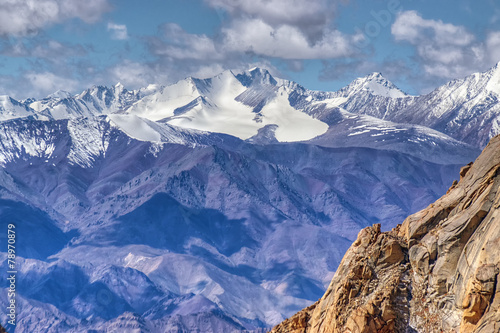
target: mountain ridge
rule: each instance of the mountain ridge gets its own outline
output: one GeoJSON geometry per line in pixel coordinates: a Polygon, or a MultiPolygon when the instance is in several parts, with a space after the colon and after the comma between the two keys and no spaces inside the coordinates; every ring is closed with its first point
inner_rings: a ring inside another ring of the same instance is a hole
{"type": "Polygon", "coordinates": [[[498,209],[500,186],[499,176],[500,164],[500,135],[490,141],[476,161],[461,169],[459,182],[453,184],[445,195],[422,211],[410,216],[400,225],[388,232],[381,232],[379,224],[363,229],[344,257],[326,292],[320,300],[273,328],[272,333],[336,332],[497,332],[500,328],[500,293],[498,279],[500,268],[498,209]]]}
{"type": "Polygon", "coordinates": [[[167,86],[150,86],[129,92],[120,83],[112,87],[95,86],[75,95],[64,92],[55,93],[39,101],[28,100],[23,103],[4,96],[0,112],[5,119],[29,116],[58,119],[79,116],[89,117],[117,113],[134,114],[155,121],[167,122],[178,126],[228,134],[246,139],[256,135],[265,126],[276,126],[274,136],[278,135],[278,141],[301,141],[311,139],[326,132],[326,125],[331,125],[330,120],[339,109],[355,114],[366,115],[400,124],[411,124],[429,127],[470,145],[481,148],[493,136],[500,133],[500,108],[499,104],[500,84],[495,84],[495,73],[499,73],[498,64],[490,70],[452,81],[425,95],[411,96],[403,92],[379,73],[373,73],[355,80],[345,87],[335,92],[311,91],[292,81],[274,78],[267,70],[258,68],[236,74],[228,70],[212,78],[204,79],[188,78],[167,86]],[[302,138],[284,134],[293,123],[283,123],[283,117],[300,118],[300,127],[310,133],[302,138]],[[228,126],[217,126],[222,118],[228,126]],[[276,110],[277,105],[281,111],[276,110]]]}

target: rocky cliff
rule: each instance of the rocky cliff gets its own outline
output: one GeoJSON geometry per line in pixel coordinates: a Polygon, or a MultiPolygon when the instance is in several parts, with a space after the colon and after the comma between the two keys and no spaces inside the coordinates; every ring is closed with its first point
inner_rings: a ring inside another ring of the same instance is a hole
{"type": "Polygon", "coordinates": [[[379,224],[363,229],[344,257],[331,283],[323,297],[314,304],[281,323],[273,329],[272,333],[383,332],[475,332],[487,333],[500,332],[500,170],[500,136],[493,138],[475,162],[463,167],[460,173],[460,181],[453,184],[448,193],[425,209],[409,217],[400,225],[388,232],[381,232],[379,224]]]}

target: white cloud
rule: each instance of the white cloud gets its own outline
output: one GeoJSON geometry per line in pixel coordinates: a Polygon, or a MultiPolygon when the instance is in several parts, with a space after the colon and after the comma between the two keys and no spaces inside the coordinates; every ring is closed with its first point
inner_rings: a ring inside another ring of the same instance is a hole
{"type": "Polygon", "coordinates": [[[441,21],[423,19],[417,11],[406,11],[399,14],[391,29],[393,35],[397,41],[407,41],[413,44],[417,44],[430,39],[437,43],[450,45],[465,46],[474,41],[475,37],[467,31],[465,27],[453,25],[454,24],[444,23],[441,21]]]}
{"type": "Polygon", "coordinates": [[[163,25],[163,34],[161,38],[150,39],[150,48],[154,55],[175,60],[191,60],[206,63],[210,61],[215,62],[235,60],[237,58],[242,59],[249,56],[270,57],[287,60],[318,59],[338,58],[354,54],[353,37],[345,35],[335,30],[325,30],[321,38],[314,42],[309,41],[306,35],[299,28],[289,25],[282,25],[275,28],[260,19],[238,19],[231,22],[231,24],[221,29],[217,39],[208,36],[204,34],[189,34],[177,24],[171,23],[163,25]]]}
{"type": "Polygon", "coordinates": [[[355,36],[348,36],[333,28],[333,21],[335,17],[338,3],[343,2],[347,4],[348,0],[312,0],[308,1],[296,0],[204,0],[211,6],[217,9],[221,9],[228,13],[229,20],[222,30],[224,36],[223,47],[232,52],[248,52],[263,56],[268,56],[285,59],[323,59],[340,57],[354,54],[355,49],[353,45],[355,36]]]}
{"type": "Polygon", "coordinates": [[[307,1],[297,0],[205,0],[210,6],[223,9],[229,13],[234,19],[243,18],[249,18],[258,19],[273,27],[277,27],[282,25],[293,26],[302,32],[310,41],[314,41],[321,37],[325,29],[328,28],[335,15],[336,4],[340,1],[334,0],[311,0],[307,1]]]}
{"type": "Polygon", "coordinates": [[[153,40],[151,44],[152,50],[156,55],[165,56],[175,59],[211,60],[221,60],[224,56],[219,48],[213,39],[203,34],[191,34],[186,32],[178,25],[174,23],[168,23],[163,26],[163,39],[153,40]]]}
{"type": "Polygon", "coordinates": [[[233,14],[239,12],[263,17],[269,22],[274,22],[278,24],[288,24],[299,21],[305,21],[306,19],[315,20],[319,16],[323,16],[332,10],[327,9],[334,7],[334,1],[318,0],[305,1],[295,0],[207,0],[205,1],[213,7],[218,7],[223,8],[233,14]]]}
{"type": "Polygon", "coordinates": [[[448,80],[465,76],[473,72],[484,70],[500,60],[500,33],[494,32],[490,33],[485,43],[481,42],[463,26],[455,25],[437,20],[424,19],[417,11],[404,11],[399,14],[391,27],[391,31],[396,41],[407,42],[416,47],[417,58],[425,73],[431,77],[443,78],[448,80]]]}
{"type": "Polygon", "coordinates": [[[353,49],[349,38],[338,31],[332,30],[325,31],[322,37],[312,44],[303,33],[296,27],[289,25],[282,25],[276,28],[259,19],[242,19],[233,22],[231,26],[222,30],[224,37],[224,46],[228,51],[239,52],[250,52],[259,55],[285,59],[323,59],[347,56],[353,54],[353,49]]]}
{"type": "Polygon", "coordinates": [[[113,23],[108,23],[107,28],[110,33],[111,31],[111,37],[114,39],[120,40],[124,40],[128,39],[128,37],[127,26],[113,23]]]}
{"type": "Polygon", "coordinates": [[[78,18],[88,23],[92,23],[98,20],[104,12],[110,11],[111,7],[108,0],[88,0],[84,1],[78,0],[3,0],[0,9],[0,36],[16,35],[16,36],[32,34],[45,27],[72,18],[78,18]]]}

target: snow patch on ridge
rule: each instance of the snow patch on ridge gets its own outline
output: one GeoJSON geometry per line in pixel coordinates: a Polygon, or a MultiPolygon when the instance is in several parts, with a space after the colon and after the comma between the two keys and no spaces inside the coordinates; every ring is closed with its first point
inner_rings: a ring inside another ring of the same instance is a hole
{"type": "Polygon", "coordinates": [[[53,141],[53,129],[47,128],[42,128],[36,129],[36,136],[29,132],[33,128],[12,129],[15,128],[15,124],[9,123],[4,125],[7,128],[0,130],[0,141],[1,145],[0,156],[0,165],[3,166],[7,163],[20,158],[32,157],[39,158],[46,160],[50,159],[55,149],[55,144],[53,141]]]}
{"type": "Polygon", "coordinates": [[[126,115],[112,114],[107,116],[115,125],[129,136],[140,141],[159,142],[161,141],[161,135],[150,126],[146,122],[144,119],[135,115],[126,115]]]}
{"type": "Polygon", "coordinates": [[[351,84],[346,87],[351,95],[358,93],[362,91],[366,91],[370,93],[375,96],[380,96],[390,98],[399,98],[408,97],[408,95],[402,91],[391,82],[386,79],[381,73],[373,73],[369,75],[355,80],[351,84]]]}
{"type": "Polygon", "coordinates": [[[241,103],[234,98],[242,93],[247,89],[233,76],[232,72],[227,71],[211,80],[211,90],[206,94],[206,98],[212,103],[203,106],[199,104],[194,108],[177,117],[173,117],[168,123],[176,126],[212,132],[223,133],[246,139],[257,134],[258,129],[264,126],[254,121],[255,114],[252,112],[252,108],[241,103]]]}
{"type": "Polygon", "coordinates": [[[4,120],[8,120],[18,118],[25,117],[35,114],[27,108],[22,104],[8,96],[4,95],[0,97],[0,121],[4,120]]]}
{"type": "Polygon", "coordinates": [[[366,84],[365,87],[372,92],[372,94],[379,96],[394,98],[400,98],[405,97],[407,96],[403,92],[398,89],[390,88],[383,84],[378,81],[371,81],[366,84]]]}
{"type": "Polygon", "coordinates": [[[275,132],[275,136],[278,141],[283,142],[306,141],[325,133],[328,129],[329,126],[325,123],[291,107],[285,94],[281,91],[275,99],[264,107],[262,111],[264,125],[273,124],[279,125],[275,132]]]}
{"type": "MultiPolygon", "coordinates": [[[[155,121],[160,120],[174,116],[175,109],[179,108],[189,103],[201,95],[191,79],[187,79],[177,82],[176,84],[166,87],[155,93],[150,94],[134,104],[127,111],[127,113],[136,115],[155,121]]],[[[155,87],[150,89],[151,85],[146,88],[152,90],[157,88],[155,87]]]]}
{"type": "Polygon", "coordinates": [[[102,155],[104,156],[109,144],[109,138],[101,126],[100,122],[96,119],[82,118],[77,119],[73,119],[68,122],[68,130],[70,134],[72,143],[68,158],[73,163],[85,167],[91,167],[94,163],[97,157],[102,155]]]}

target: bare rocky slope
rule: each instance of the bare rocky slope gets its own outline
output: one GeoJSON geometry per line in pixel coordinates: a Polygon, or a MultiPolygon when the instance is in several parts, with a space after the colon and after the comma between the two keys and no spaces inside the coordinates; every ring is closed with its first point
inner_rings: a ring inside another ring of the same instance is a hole
{"type": "Polygon", "coordinates": [[[490,142],[476,161],[462,168],[459,182],[454,184],[444,196],[425,209],[408,217],[402,224],[387,232],[381,232],[379,224],[362,230],[344,257],[331,283],[323,297],[314,304],[276,326],[271,333],[328,332],[476,332],[487,333],[500,332],[500,160],[500,136],[496,136],[490,142]]]}

